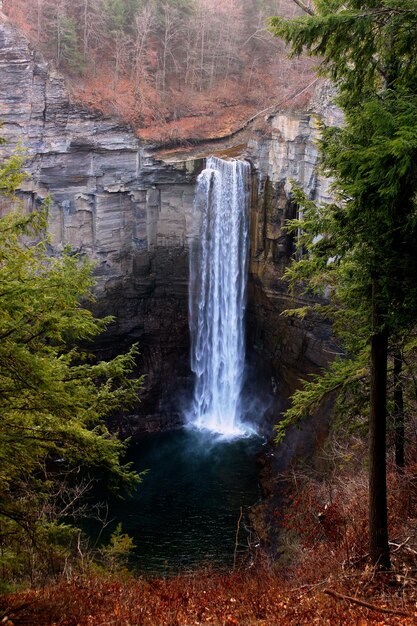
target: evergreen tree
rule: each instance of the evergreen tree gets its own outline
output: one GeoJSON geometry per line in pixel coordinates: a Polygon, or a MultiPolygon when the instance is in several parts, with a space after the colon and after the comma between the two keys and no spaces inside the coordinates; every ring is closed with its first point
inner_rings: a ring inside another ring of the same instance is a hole
{"type": "Polygon", "coordinates": [[[103,4],[103,8],[107,19],[107,24],[108,32],[128,32],[133,27],[135,14],[141,9],[143,4],[142,0],[101,0],[103,4]]]}
{"type": "Polygon", "coordinates": [[[79,49],[79,43],[75,17],[64,15],[59,15],[57,18],[57,61],[58,67],[63,65],[67,67],[71,70],[75,70],[80,71],[82,66],[82,56],[79,49]]]}
{"type": "Polygon", "coordinates": [[[80,47],[77,18],[71,12],[65,0],[59,0],[52,2],[52,0],[43,0],[37,7],[37,17],[38,39],[41,39],[41,30],[43,36],[58,68],[64,67],[72,71],[79,70],[82,63],[82,55],[80,52],[80,47]]]}
{"type": "Polygon", "coordinates": [[[87,348],[89,342],[105,329],[109,319],[99,320],[80,302],[90,299],[93,282],[90,264],[67,248],[59,258],[50,256],[46,234],[48,213],[47,204],[29,215],[24,212],[13,193],[22,179],[22,156],[16,155],[0,164],[1,212],[0,227],[0,539],[3,574],[11,577],[14,568],[23,573],[36,562],[34,555],[56,542],[70,541],[72,531],[66,522],[72,510],[70,506],[57,507],[50,504],[54,493],[65,499],[61,479],[81,466],[86,474],[90,468],[99,468],[107,483],[135,485],[139,478],[120,460],[125,446],[108,431],[103,420],[136,400],[141,381],[130,376],[135,364],[136,348],[108,362],[94,362],[87,348]],[[58,517],[65,510],[66,519],[58,517]]]}
{"type": "MultiPolygon", "coordinates": [[[[289,272],[294,280],[303,279],[311,285],[319,285],[323,278],[330,281],[335,308],[326,312],[337,319],[350,320],[342,332],[348,359],[334,363],[333,372],[339,371],[338,389],[356,376],[352,362],[363,366],[368,359],[370,371],[369,437],[370,441],[369,470],[370,503],[369,508],[370,553],[372,562],[387,568],[390,564],[387,527],[386,468],[387,366],[389,345],[410,332],[417,315],[417,216],[416,203],[417,181],[417,9],[414,0],[316,0],[314,14],[288,21],[273,17],[271,23],[275,33],[291,45],[292,54],[297,55],[304,51],[320,59],[320,73],[332,79],[339,88],[338,102],[345,114],[345,127],[324,129],[321,143],[322,165],[324,172],[335,179],[335,193],[340,201],[326,208],[309,205],[304,230],[310,256],[289,272]],[[354,325],[356,333],[346,333],[354,325]]],[[[295,397],[295,404],[288,417],[302,414],[314,394],[311,383],[295,397]]],[[[322,390],[336,384],[329,373],[317,383],[322,390]]]]}

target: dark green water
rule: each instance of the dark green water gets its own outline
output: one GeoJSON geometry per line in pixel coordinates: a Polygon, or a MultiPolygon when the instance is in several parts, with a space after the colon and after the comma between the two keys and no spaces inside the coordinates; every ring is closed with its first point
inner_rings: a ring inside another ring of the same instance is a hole
{"type": "MultiPolygon", "coordinates": [[[[253,505],[259,498],[258,471],[256,460],[262,441],[256,436],[226,441],[216,440],[213,436],[186,429],[145,435],[132,442],[129,457],[137,471],[149,470],[133,497],[113,507],[110,514],[122,522],[123,530],[133,537],[136,547],[132,564],[136,571],[159,574],[169,574],[194,568],[209,563],[217,568],[232,566],[235,543],[235,534],[241,506],[253,505]]],[[[240,535],[240,542],[246,542],[243,530],[240,535]]]]}

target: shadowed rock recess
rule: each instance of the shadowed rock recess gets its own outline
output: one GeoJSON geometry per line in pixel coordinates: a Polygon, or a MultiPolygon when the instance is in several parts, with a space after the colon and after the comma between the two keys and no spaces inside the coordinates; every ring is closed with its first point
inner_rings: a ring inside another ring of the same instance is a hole
{"type": "MultiPolygon", "coordinates": [[[[203,165],[199,158],[157,160],[126,126],[71,102],[63,78],[52,69],[0,11],[0,105],[1,135],[9,142],[0,148],[3,156],[10,153],[20,141],[28,156],[26,168],[30,175],[20,191],[29,211],[50,194],[52,200],[50,230],[53,253],[57,254],[67,243],[96,262],[96,313],[117,317],[96,349],[102,354],[118,353],[137,340],[141,353],[139,367],[147,376],[142,401],[128,421],[130,428],[156,429],[171,426],[180,421],[181,400],[190,382],[188,323],[188,250],[192,232],[193,197],[196,175],[203,165]]],[[[289,197],[289,178],[297,180],[313,199],[327,199],[328,182],[318,179],[315,173],[317,159],[315,118],[314,114],[278,113],[267,118],[262,134],[254,130],[250,135],[245,154],[252,164],[253,186],[251,213],[251,253],[247,317],[249,354],[278,408],[298,384],[299,377],[315,371],[328,361],[329,328],[314,321],[300,323],[280,317],[280,312],[290,304],[285,285],[281,279],[283,269],[293,251],[293,242],[282,230],[283,222],[296,211],[289,197]]],[[[315,110],[337,117],[336,109],[324,106],[318,97],[315,110]]],[[[238,134],[235,145],[243,143],[238,134]]]]}

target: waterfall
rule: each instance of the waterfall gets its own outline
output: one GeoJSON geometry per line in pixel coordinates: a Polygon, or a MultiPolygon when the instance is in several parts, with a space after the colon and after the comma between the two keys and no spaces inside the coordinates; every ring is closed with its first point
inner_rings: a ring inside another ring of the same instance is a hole
{"type": "Polygon", "coordinates": [[[197,235],[190,249],[190,271],[189,312],[191,343],[191,368],[195,375],[194,392],[189,420],[193,426],[227,436],[243,435],[249,430],[242,421],[241,395],[245,355],[245,343],[244,320],[249,239],[249,163],[242,161],[226,161],[213,157],[209,157],[204,170],[198,178],[194,209],[198,222],[197,235]]]}

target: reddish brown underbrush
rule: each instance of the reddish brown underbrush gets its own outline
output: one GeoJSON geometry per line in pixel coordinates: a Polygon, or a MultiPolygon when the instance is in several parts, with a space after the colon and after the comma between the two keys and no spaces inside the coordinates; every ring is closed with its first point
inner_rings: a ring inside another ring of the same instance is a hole
{"type": "MultiPolygon", "coordinates": [[[[287,502],[284,511],[276,510],[274,516],[281,531],[281,552],[283,560],[291,564],[291,576],[308,584],[316,583],[319,571],[323,580],[366,566],[368,557],[368,480],[366,468],[357,466],[353,467],[339,467],[336,473],[326,475],[326,479],[316,478],[313,474],[293,473],[287,502]]],[[[387,478],[388,488],[389,532],[394,571],[417,572],[417,466],[409,465],[400,472],[393,466],[389,467],[387,478]]]]}
{"type": "Polygon", "coordinates": [[[180,626],[204,624],[227,625],[267,625],[316,624],[332,626],[378,624],[411,626],[416,623],[417,614],[411,605],[392,598],[392,594],[379,597],[373,608],[358,605],[347,597],[338,597],[339,591],[346,592],[346,588],[329,580],[330,590],[324,587],[303,585],[295,588],[269,568],[260,567],[255,571],[226,574],[203,572],[180,576],[171,579],[145,580],[140,579],[126,583],[92,578],[81,578],[42,590],[11,595],[3,599],[2,608],[5,623],[18,625],[29,624],[64,626],[83,626],[111,624],[117,626],[180,626]]]}

